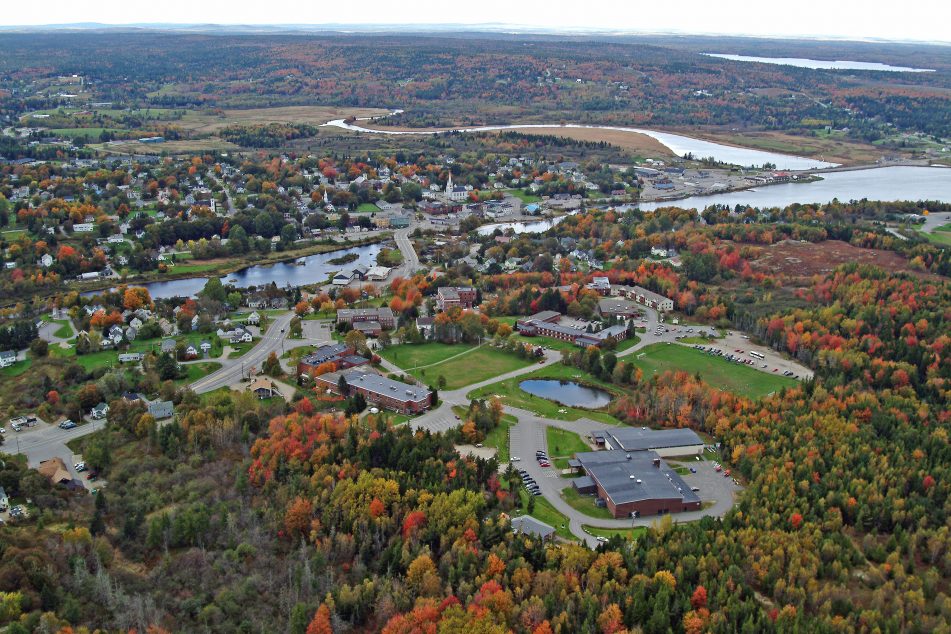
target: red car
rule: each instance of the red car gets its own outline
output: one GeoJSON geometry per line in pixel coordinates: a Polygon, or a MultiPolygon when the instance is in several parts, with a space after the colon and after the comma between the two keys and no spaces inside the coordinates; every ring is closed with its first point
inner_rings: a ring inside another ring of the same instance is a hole
{"type": "Polygon", "coordinates": [[[729,477],[730,475],[730,470],[728,470],[724,472],[724,477],[729,477]]]}

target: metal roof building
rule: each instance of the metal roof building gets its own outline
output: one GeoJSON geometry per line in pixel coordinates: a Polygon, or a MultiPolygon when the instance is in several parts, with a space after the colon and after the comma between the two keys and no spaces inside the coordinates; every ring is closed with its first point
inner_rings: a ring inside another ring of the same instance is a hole
{"type": "Polygon", "coordinates": [[[615,449],[623,451],[655,451],[663,457],[675,456],[699,455],[703,452],[704,443],[694,431],[688,428],[664,429],[656,430],[644,428],[625,427],[607,429],[594,435],[599,444],[602,437],[606,449],[615,449]]]}

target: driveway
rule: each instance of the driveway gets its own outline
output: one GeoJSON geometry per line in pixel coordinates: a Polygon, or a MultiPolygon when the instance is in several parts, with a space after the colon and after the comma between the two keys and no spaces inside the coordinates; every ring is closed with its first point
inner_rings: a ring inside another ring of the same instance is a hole
{"type": "Polygon", "coordinates": [[[26,456],[30,467],[38,467],[40,462],[56,457],[61,458],[66,464],[69,471],[74,478],[79,480],[88,488],[101,486],[102,482],[90,483],[74,470],[74,464],[80,460],[65,443],[100,430],[105,426],[105,419],[85,423],[70,430],[64,430],[44,422],[38,422],[35,427],[27,428],[20,432],[9,430],[4,439],[4,450],[13,453],[20,453],[26,456]]]}

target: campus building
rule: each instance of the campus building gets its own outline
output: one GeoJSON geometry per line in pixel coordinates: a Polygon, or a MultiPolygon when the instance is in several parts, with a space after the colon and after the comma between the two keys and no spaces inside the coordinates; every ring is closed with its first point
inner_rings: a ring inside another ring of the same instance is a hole
{"type": "Polygon", "coordinates": [[[336,343],[319,347],[311,353],[301,358],[297,367],[297,376],[309,375],[321,365],[330,362],[334,364],[338,370],[343,370],[369,363],[368,359],[355,354],[355,349],[343,343],[336,343]]]}
{"type": "Polygon", "coordinates": [[[616,450],[580,453],[569,463],[585,474],[573,480],[573,485],[580,493],[597,495],[615,518],[666,514],[701,510],[701,499],[655,451],[636,451],[628,452],[616,450]]]}
{"type": "Polygon", "coordinates": [[[378,336],[382,330],[386,330],[395,328],[396,321],[393,311],[388,307],[375,308],[343,309],[337,310],[337,324],[345,323],[357,330],[373,336],[378,336]]]}
{"type": "Polygon", "coordinates": [[[339,382],[342,375],[346,381],[350,394],[361,393],[368,402],[403,413],[413,414],[422,412],[430,407],[432,394],[428,389],[395,381],[377,374],[355,370],[329,373],[320,376],[315,379],[316,384],[322,386],[335,393],[340,393],[339,382]]]}
{"type": "Polygon", "coordinates": [[[702,455],[704,444],[700,437],[692,430],[688,428],[665,429],[655,430],[646,428],[620,427],[592,433],[592,437],[595,443],[607,450],[615,450],[625,452],[652,451],[663,457],[681,457],[702,455]]]}
{"type": "Polygon", "coordinates": [[[471,287],[439,287],[437,290],[436,300],[439,310],[445,311],[453,307],[457,306],[463,309],[472,309],[477,299],[477,293],[475,289],[471,287]]]}
{"type": "Polygon", "coordinates": [[[629,319],[640,315],[641,311],[637,304],[631,301],[621,298],[603,298],[598,301],[597,309],[600,316],[604,318],[611,317],[629,319]]]}
{"type": "Polygon", "coordinates": [[[672,300],[664,296],[639,286],[624,286],[616,285],[611,287],[611,295],[623,297],[662,312],[672,311],[674,307],[672,300]]]}
{"type": "Polygon", "coordinates": [[[627,325],[621,324],[609,327],[596,332],[588,332],[583,328],[561,324],[561,314],[554,311],[543,311],[525,319],[521,319],[516,322],[516,328],[522,336],[542,336],[572,343],[582,347],[594,346],[598,347],[626,339],[628,335],[627,325]]]}

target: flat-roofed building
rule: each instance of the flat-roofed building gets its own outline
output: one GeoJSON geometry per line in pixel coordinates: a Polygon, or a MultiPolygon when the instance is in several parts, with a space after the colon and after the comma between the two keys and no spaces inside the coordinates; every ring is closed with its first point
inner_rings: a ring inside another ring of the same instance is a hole
{"type": "Polygon", "coordinates": [[[372,403],[404,413],[418,413],[430,408],[432,393],[427,388],[407,384],[373,373],[356,370],[347,371],[324,374],[316,378],[315,382],[335,393],[340,393],[340,377],[343,376],[348,386],[350,394],[361,393],[368,402],[372,403]]]}
{"type": "Polygon", "coordinates": [[[626,427],[607,429],[593,434],[594,441],[609,450],[616,450],[629,452],[636,451],[654,451],[663,457],[684,456],[692,456],[702,454],[704,446],[702,439],[692,430],[688,428],[664,429],[656,430],[644,428],[626,427]]]}
{"type": "Polygon", "coordinates": [[[475,289],[471,287],[439,287],[437,290],[436,299],[437,305],[441,311],[445,311],[453,307],[457,306],[464,309],[471,309],[475,304],[477,297],[477,293],[475,289]]]}
{"type": "Polygon", "coordinates": [[[594,332],[588,332],[584,329],[570,325],[564,325],[560,323],[561,315],[554,311],[544,311],[525,319],[521,319],[516,322],[516,329],[522,336],[542,336],[572,343],[583,347],[594,346],[598,347],[626,339],[628,335],[627,326],[622,324],[613,326],[594,332]]]}
{"type": "Polygon", "coordinates": [[[615,317],[627,319],[632,318],[640,314],[641,310],[636,303],[626,299],[620,298],[603,298],[598,301],[597,309],[599,314],[603,317],[615,317]]]}
{"type": "Polygon", "coordinates": [[[352,326],[361,322],[377,322],[380,329],[391,329],[395,327],[395,317],[393,311],[388,307],[375,308],[341,309],[337,311],[337,323],[346,323],[352,326]]]}
{"type": "Polygon", "coordinates": [[[638,303],[663,312],[672,311],[674,307],[672,300],[664,296],[639,286],[622,286],[616,285],[611,287],[611,294],[614,296],[620,296],[634,301],[638,303]]]}
{"type": "Polygon", "coordinates": [[[596,494],[615,518],[664,514],[700,510],[701,499],[683,480],[655,451],[639,451],[625,452],[616,450],[578,453],[575,457],[585,475],[575,485],[579,492],[596,494]]]}

